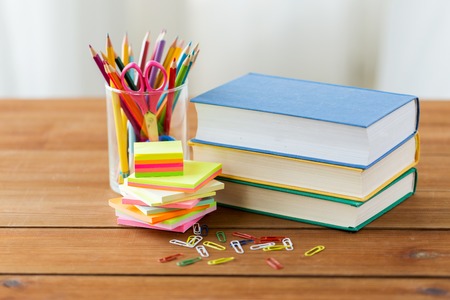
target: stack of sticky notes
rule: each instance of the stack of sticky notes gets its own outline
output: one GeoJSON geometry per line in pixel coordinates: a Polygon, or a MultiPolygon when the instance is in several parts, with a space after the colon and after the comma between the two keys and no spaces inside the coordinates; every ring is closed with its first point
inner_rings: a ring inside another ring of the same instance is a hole
{"type": "Polygon", "coordinates": [[[162,141],[160,142],[138,142],[134,144],[134,153],[135,175],[137,178],[163,176],[170,176],[183,175],[183,150],[181,141],[162,141]]]}
{"type": "MultiPolygon", "coordinates": [[[[184,232],[206,215],[216,210],[217,205],[214,197],[217,191],[224,188],[224,184],[214,179],[217,175],[221,174],[222,168],[221,163],[184,160],[182,175],[174,175],[141,177],[137,177],[137,171],[131,174],[120,187],[121,198],[109,199],[109,205],[115,209],[118,224],[139,227],[179,232],[184,232]]],[[[146,155],[139,147],[135,147],[141,154],[146,155]]],[[[163,142],[150,142],[149,145],[163,142]]],[[[172,145],[166,147],[171,148],[172,145]]]]}

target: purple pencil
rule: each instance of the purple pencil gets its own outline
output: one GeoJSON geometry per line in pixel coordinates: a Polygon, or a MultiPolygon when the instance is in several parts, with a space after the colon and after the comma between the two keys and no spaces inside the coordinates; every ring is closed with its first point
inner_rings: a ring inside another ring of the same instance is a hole
{"type": "MultiPolygon", "coordinates": [[[[156,42],[154,51],[152,55],[151,59],[157,61],[157,62],[161,62],[162,56],[163,54],[166,41],[164,39],[166,32],[167,31],[163,30],[158,37],[157,41],[156,42]]],[[[156,81],[157,70],[153,69],[152,68],[150,75],[150,84],[152,87],[156,88],[158,87],[154,87],[155,79],[156,81]]]]}

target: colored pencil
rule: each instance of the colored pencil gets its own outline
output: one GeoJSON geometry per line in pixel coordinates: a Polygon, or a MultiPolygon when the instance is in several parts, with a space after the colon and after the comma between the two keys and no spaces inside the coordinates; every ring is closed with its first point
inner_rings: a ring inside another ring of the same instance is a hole
{"type": "Polygon", "coordinates": [[[115,68],[116,67],[115,62],[115,58],[113,46],[110,37],[108,33],[107,35],[106,52],[108,60],[108,62],[111,66],[115,68]]]}
{"type": "Polygon", "coordinates": [[[129,49],[128,40],[128,36],[127,32],[124,36],[122,43],[122,61],[124,65],[127,65],[129,62],[129,49]]]}
{"type": "Polygon", "coordinates": [[[166,111],[164,121],[164,127],[165,133],[166,135],[170,135],[170,124],[172,116],[173,109],[174,91],[171,90],[175,88],[175,84],[176,74],[177,73],[176,68],[177,64],[175,59],[174,58],[170,68],[169,75],[169,81],[168,88],[169,92],[167,98],[167,105],[165,105],[166,109],[166,111]]]}
{"type": "Polygon", "coordinates": [[[99,55],[98,54],[90,44],[89,46],[90,50],[95,63],[99,69],[108,85],[110,84],[108,75],[107,75],[103,66],[103,62],[99,55]]]}
{"type": "Polygon", "coordinates": [[[139,59],[139,64],[138,64],[140,67],[142,72],[144,72],[146,61],[148,53],[148,50],[150,46],[150,36],[149,38],[150,33],[148,32],[147,32],[142,43],[141,51],[139,59]]]}

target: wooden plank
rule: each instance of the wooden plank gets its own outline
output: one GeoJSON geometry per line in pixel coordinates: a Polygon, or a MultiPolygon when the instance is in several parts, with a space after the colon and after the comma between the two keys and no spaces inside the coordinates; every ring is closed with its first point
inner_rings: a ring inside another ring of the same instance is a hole
{"type": "MultiPolygon", "coordinates": [[[[210,257],[193,265],[182,267],[177,266],[175,262],[159,263],[157,259],[176,253],[184,253],[184,259],[198,256],[196,250],[170,244],[168,240],[175,239],[186,240],[191,232],[176,235],[172,233],[139,229],[100,229],[6,228],[1,228],[0,233],[0,257],[5,257],[0,267],[0,274],[70,274],[175,275],[278,276],[364,276],[401,277],[450,277],[450,232],[437,230],[364,230],[356,234],[331,230],[292,230],[258,229],[247,230],[246,233],[259,237],[264,236],[286,236],[291,238],[295,249],[291,251],[250,251],[246,245],[244,254],[236,254],[229,245],[225,251],[209,249],[210,257]],[[234,256],[235,260],[224,265],[212,266],[207,264],[206,260],[234,256]],[[285,266],[282,270],[273,270],[264,261],[269,257],[274,257],[285,266]],[[322,252],[311,257],[305,257],[302,253],[318,245],[323,245],[327,248],[322,252]]],[[[233,239],[232,233],[236,230],[224,230],[228,241],[233,239]]],[[[217,241],[213,229],[205,240],[217,241]]]]}
{"type": "Polygon", "coordinates": [[[290,278],[268,277],[241,278],[225,277],[200,277],[184,276],[164,277],[120,276],[0,276],[0,294],[6,298],[11,299],[21,298],[34,299],[144,299],[151,295],[151,299],[244,299],[294,299],[313,298],[318,300],[323,299],[355,299],[429,299],[435,297],[447,297],[450,293],[450,281],[446,279],[400,279],[346,278],[290,278]]]}
{"type": "Polygon", "coordinates": [[[450,153],[450,101],[421,101],[421,111],[419,127],[419,131],[421,136],[422,154],[427,155],[435,154],[448,156],[450,153]]]}

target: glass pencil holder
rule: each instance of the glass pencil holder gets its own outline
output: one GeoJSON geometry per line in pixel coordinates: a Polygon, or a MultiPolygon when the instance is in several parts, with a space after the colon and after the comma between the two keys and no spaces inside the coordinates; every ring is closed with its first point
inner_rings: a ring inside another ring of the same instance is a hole
{"type": "Polygon", "coordinates": [[[119,186],[134,170],[134,142],[151,142],[176,140],[182,142],[183,153],[186,160],[190,158],[189,148],[187,144],[188,136],[188,110],[189,104],[187,83],[175,88],[166,90],[146,92],[118,90],[105,84],[107,116],[108,149],[109,171],[109,181],[111,189],[119,194],[119,186]]]}

